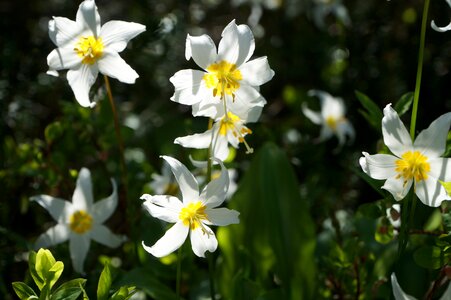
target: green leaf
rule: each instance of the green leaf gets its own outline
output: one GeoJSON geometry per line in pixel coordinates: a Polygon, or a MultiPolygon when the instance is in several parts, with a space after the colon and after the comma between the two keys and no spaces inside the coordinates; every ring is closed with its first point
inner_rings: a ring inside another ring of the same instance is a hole
{"type": "Polygon", "coordinates": [[[394,229],[393,227],[387,218],[385,216],[380,218],[379,219],[376,226],[375,236],[375,240],[380,243],[382,244],[386,244],[390,242],[394,239],[394,229]]]}
{"type": "Polygon", "coordinates": [[[410,108],[413,102],[413,98],[414,94],[413,92],[408,92],[401,96],[401,97],[396,103],[394,107],[394,108],[397,112],[399,116],[401,116],[407,112],[410,108]]]}
{"type": "Polygon", "coordinates": [[[442,252],[440,248],[435,246],[423,246],[416,250],[413,256],[416,263],[422,267],[430,269],[439,269],[443,266],[446,265],[449,260],[442,252]]]}
{"type": "Polygon", "coordinates": [[[377,201],[375,202],[367,203],[363,204],[358,207],[358,212],[362,214],[364,216],[372,219],[376,219],[386,214],[382,207],[382,201],[377,201]]]}
{"type": "Polygon", "coordinates": [[[383,117],[383,113],[379,106],[372,101],[368,96],[356,90],[355,93],[356,96],[359,101],[365,109],[367,111],[359,110],[359,111],[369,123],[372,127],[379,131],[381,130],[381,121],[383,117]]]}
{"type": "Polygon", "coordinates": [[[28,263],[30,272],[35,283],[39,289],[41,291],[45,284],[45,281],[38,273],[36,269],[36,259],[37,253],[33,251],[30,251],[28,263]]]}
{"type": "Polygon", "coordinates": [[[34,299],[38,299],[37,295],[36,294],[33,290],[33,289],[23,282],[13,282],[12,285],[14,290],[18,297],[22,300],[34,299]]]}
{"type": "Polygon", "coordinates": [[[51,289],[60,277],[64,269],[64,264],[60,261],[58,261],[50,268],[49,273],[50,289],[51,289]]]}
{"type": "Polygon", "coordinates": [[[100,300],[104,300],[108,299],[109,292],[111,285],[112,280],[111,275],[110,269],[108,264],[105,264],[104,268],[100,276],[98,284],[97,293],[97,299],[100,300]]]}
{"type": "Polygon", "coordinates": [[[130,298],[135,292],[135,288],[133,287],[128,287],[122,286],[124,287],[120,287],[119,290],[114,293],[110,299],[111,300],[126,300],[130,298]]]}
{"type": "Polygon", "coordinates": [[[54,285],[61,275],[64,269],[64,264],[60,261],[56,261],[51,252],[47,249],[40,248],[36,256],[35,268],[38,276],[43,280],[45,284],[49,283],[48,289],[51,290],[54,285]]]}
{"type": "Polygon", "coordinates": [[[83,291],[82,287],[85,285],[87,279],[79,278],[78,279],[74,279],[64,283],[57,288],[52,294],[50,299],[53,300],[74,300],[78,298],[82,293],[83,291]]]}

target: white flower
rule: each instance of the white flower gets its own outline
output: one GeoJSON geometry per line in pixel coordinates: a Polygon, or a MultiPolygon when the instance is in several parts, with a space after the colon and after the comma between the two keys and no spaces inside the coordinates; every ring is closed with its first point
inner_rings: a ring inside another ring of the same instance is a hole
{"type": "Polygon", "coordinates": [[[321,107],[321,111],[320,113],[310,110],[304,101],[302,108],[304,115],[314,123],[318,125],[322,125],[319,141],[323,141],[329,138],[334,134],[336,135],[339,141],[339,148],[346,142],[346,136],[348,136],[351,142],[354,139],[355,135],[354,129],[352,125],[345,117],[346,108],[341,98],[335,98],[326,92],[317,90],[312,90],[307,93],[311,96],[319,96],[321,107]]]}
{"type": "Polygon", "coordinates": [[[48,74],[58,76],[57,70],[69,69],[67,76],[68,81],[75,95],[76,100],[84,107],[91,107],[96,104],[90,102],[89,91],[96,79],[99,71],[103,74],[116,79],[122,82],[132,84],[140,76],[117,54],[124,50],[129,40],[146,30],[146,26],[137,23],[120,21],[110,21],[100,27],[100,17],[94,0],[86,0],[81,3],[77,12],[75,21],[62,17],[54,17],[49,23],[49,35],[51,39],[58,48],[54,49],[47,57],[49,68],[48,74]]]}
{"type": "Polygon", "coordinates": [[[121,243],[125,241],[125,237],[113,234],[106,226],[102,225],[114,212],[118,203],[116,183],[112,180],[113,187],[113,193],[108,197],[94,203],[93,198],[92,185],[90,172],[87,168],[82,168],[79,173],[77,180],[76,187],[72,197],[72,203],[65,200],[46,195],[40,195],[29,198],[30,200],[35,201],[48,211],[53,218],[58,224],[50,228],[44,233],[40,235],[35,244],[36,249],[49,247],[63,242],[69,239],[69,245],[72,262],[75,272],[84,273],[83,266],[86,257],[90,247],[91,239],[97,242],[112,248],[118,247],[121,243]]]}
{"type": "MultiPolygon", "coordinates": [[[[395,300],[416,300],[416,298],[405,293],[400,286],[397,280],[395,273],[391,273],[391,279],[392,289],[395,300]]],[[[449,283],[447,288],[443,294],[439,299],[440,300],[447,300],[451,299],[451,283],[450,285],[449,283]]]]}
{"type": "MultiPolygon", "coordinates": [[[[436,25],[434,20],[432,20],[431,23],[431,27],[436,31],[441,32],[445,32],[451,30],[451,22],[446,26],[442,27],[439,27],[436,25]]],[[[446,1],[451,8],[451,0],[446,0],[446,1]]]]}
{"type": "Polygon", "coordinates": [[[192,57],[196,64],[201,67],[204,71],[187,69],[179,71],[169,79],[175,87],[175,92],[170,100],[187,105],[193,105],[193,115],[210,117],[216,119],[221,116],[212,104],[222,104],[220,99],[231,98],[232,103],[247,107],[262,106],[267,102],[259,93],[258,87],[271,79],[275,73],[270,68],[266,57],[262,57],[248,61],[254,52],[255,44],[253,34],[247,25],[236,26],[234,19],[225,28],[222,33],[222,38],[217,49],[211,38],[207,34],[196,37],[187,35],[185,56],[188,61],[192,57]],[[209,105],[209,109],[204,108],[209,105]]]}
{"type": "Polygon", "coordinates": [[[224,226],[231,224],[239,224],[238,211],[217,207],[222,204],[226,196],[229,183],[227,171],[220,161],[221,169],[221,175],[218,179],[211,181],[199,194],[199,188],[198,183],[194,176],[188,171],[186,167],[177,160],[167,156],[162,156],[170,166],[173,173],[178,183],[182,196],[182,201],[175,197],[168,195],[153,195],[145,194],[140,198],[146,201],[142,204],[152,216],[170,223],[175,223],[153,246],[149,247],[145,245],[143,240],[142,245],[146,251],[157,257],[162,257],[171,253],[180,247],[186,239],[189,232],[193,252],[200,257],[204,257],[206,251],[212,252],[216,250],[218,243],[213,231],[208,227],[209,225],[224,226]]]}
{"type": "Polygon", "coordinates": [[[343,5],[341,0],[314,0],[315,5],[313,9],[313,16],[315,24],[320,28],[325,28],[325,20],[328,15],[332,14],[340,21],[346,26],[351,26],[351,21],[348,12],[347,8],[343,5]]]}
{"type": "Polygon", "coordinates": [[[407,130],[394,109],[390,105],[385,106],[382,122],[383,141],[393,154],[380,154],[370,155],[364,151],[359,161],[364,172],[374,179],[386,180],[382,188],[390,192],[397,202],[405,197],[413,184],[415,193],[424,204],[433,207],[439,206],[443,200],[451,200],[450,196],[440,182],[451,182],[451,169],[449,165],[451,161],[447,158],[439,157],[445,153],[447,135],[451,122],[451,113],[444,114],[437,119],[425,130],[420,133],[413,143],[407,130]]]}

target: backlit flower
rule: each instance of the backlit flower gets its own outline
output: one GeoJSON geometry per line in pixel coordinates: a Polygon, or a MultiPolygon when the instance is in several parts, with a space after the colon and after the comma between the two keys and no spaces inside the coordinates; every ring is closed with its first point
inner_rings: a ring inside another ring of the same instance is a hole
{"type": "MultiPolygon", "coordinates": [[[[431,27],[436,31],[441,32],[445,32],[451,30],[451,22],[446,26],[442,27],[438,27],[433,19],[431,22],[431,27]]],[[[451,8],[451,0],[446,0],[446,1],[451,8]]]]}
{"type": "Polygon", "coordinates": [[[225,28],[222,33],[222,38],[217,49],[211,38],[207,34],[195,37],[188,35],[186,41],[186,49],[185,56],[188,61],[191,57],[203,70],[195,70],[187,69],[177,72],[170,79],[175,88],[175,93],[170,100],[187,105],[193,105],[193,116],[201,115],[217,119],[218,113],[211,104],[220,104],[224,98],[230,99],[232,103],[236,103],[246,106],[263,106],[266,102],[259,92],[258,87],[271,79],[275,73],[270,68],[266,57],[262,57],[248,61],[254,52],[255,44],[253,34],[247,25],[236,26],[234,19],[225,28]],[[205,106],[212,108],[206,111],[205,106]]]}
{"type": "Polygon", "coordinates": [[[92,185],[90,172],[87,168],[82,168],[79,173],[75,190],[72,197],[72,202],[46,195],[42,195],[31,197],[30,200],[35,201],[47,210],[53,218],[58,224],[50,228],[44,233],[40,235],[35,244],[36,249],[49,247],[63,242],[69,239],[69,247],[73,266],[75,270],[80,273],[84,273],[83,266],[86,257],[90,247],[91,239],[97,242],[112,248],[118,247],[121,243],[125,241],[125,237],[114,234],[103,224],[114,212],[118,203],[116,183],[112,180],[113,188],[113,193],[108,197],[94,203],[93,198],[92,185]]]}
{"type": "Polygon", "coordinates": [[[145,26],[137,23],[120,21],[109,21],[101,27],[99,14],[94,0],[86,0],[81,3],[77,12],[75,21],[62,17],[54,17],[49,23],[49,36],[57,47],[46,57],[49,68],[48,74],[58,76],[57,70],[69,69],[67,73],[67,79],[75,95],[76,100],[84,107],[90,107],[94,106],[89,97],[89,91],[96,79],[99,71],[103,74],[116,79],[122,82],[132,84],[140,76],[117,54],[123,51],[130,40],[139,34],[145,31],[145,26]]]}
{"type": "Polygon", "coordinates": [[[451,122],[451,113],[444,114],[433,122],[430,126],[419,134],[413,143],[407,130],[394,109],[389,105],[385,106],[382,122],[383,141],[393,154],[380,154],[370,155],[364,151],[359,162],[364,172],[374,179],[386,180],[382,188],[390,192],[397,201],[401,200],[406,196],[412,185],[417,196],[425,205],[436,207],[440,205],[442,201],[451,199],[442,183],[451,181],[450,159],[440,157],[445,151],[448,132],[451,122]]]}
{"type": "Polygon", "coordinates": [[[199,189],[198,182],[185,166],[175,159],[167,156],[162,156],[170,166],[173,173],[179,185],[182,197],[182,201],[175,197],[168,195],[153,195],[145,194],[140,198],[146,201],[142,204],[150,214],[154,217],[170,223],[175,223],[153,246],[149,247],[142,243],[143,246],[146,251],[157,257],[162,257],[171,253],[180,247],[184,243],[189,233],[193,252],[200,257],[205,257],[205,251],[214,252],[218,243],[214,233],[208,226],[212,225],[221,226],[239,223],[238,215],[237,211],[217,207],[222,204],[226,196],[229,183],[227,171],[220,161],[221,169],[221,175],[216,179],[212,181],[199,193],[199,189]]]}
{"type": "Polygon", "coordinates": [[[335,134],[338,139],[340,148],[345,142],[347,136],[352,141],[355,135],[354,129],[352,125],[345,117],[346,108],[341,98],[335,98],[326,92],[317,90],[312,90],[307,93],[311,96],[316,96],[320,98],[321,112],[314,112],[308,108],[305,102],[303,103],[302,108],[304,115],[314,123],[322,126],[319,141],[323,141],[335,134]]]}

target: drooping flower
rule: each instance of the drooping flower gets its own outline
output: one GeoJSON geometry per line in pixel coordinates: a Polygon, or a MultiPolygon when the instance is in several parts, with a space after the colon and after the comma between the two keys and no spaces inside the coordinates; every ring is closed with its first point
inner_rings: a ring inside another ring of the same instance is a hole
{"type": "MultiPolygon", "coordinates": [[[[399,284],[396,277],[395,273],[391,273],[391,280],[393,295],[395,299],[396,300],[416,300],[416,298],[405,293],[399,284]]],[[[443,294],[439,299],[440,300],[446,300],[451,299],[451,283],[450,285],[449,283],[447,288],[443,294]]]]}
{"type": "Polygon", "coordinates": [[[113,248],[117,247],[125,241],[125,237],[114,234],[103,224],[113,213],[116,209],[118,200],[116,183],[112,180],[113,187],[113,193],[108,197],[94,203],[93,198],[92,185],[90,172],[87,168],[82,168],[79,173],[77,180],[76,187],[72,197],[72,202],[46,195],[40,195],[29,198],[30,200],[35,201],[49,212],[52,217],[58,224],[50,228],[44,233],[39,236],[35,244],[36,249],[49,247],[63,242],[69,239],[69,246],[72,263],[75,270],[80,273],[84,273],[83,265],[90,247],[91,239],[99,243],[113,248]]]}
{"type": "Polygon", "coordinates": [[[413,184],[415,193],[424,204],[433,207],[439,206],[443,200],[450,200],[451,198],[442,183],[451,181],[451,161],[447,158],[440,157],[445,153],[447,135],[451,122],[451,113],[446,113],[438,118],[426,129],[419,134],[413,143],[407,130],[394,109],[390,105],[385,106],[382,122],[383,141],[393,154],[380,154],[370,155],[364,151],[359,161],[364,172],[374,179],[386,180],[382,188],[390,192],[397,201],[404,199],[413,184]]]}
{"type": "Polygon", "coordinates": [[[146,27],[138,23],[119,21],[109,21],[101,27],[99,14],[94,0],[86,0],[81,3],[77,12],[75,21],[62,17],[54,17],[49,23],[49,36],[57,47],[46,57],[49,68],[48,74],[58,76],[58,70],[68,69],[67,79],[74,93],[76,100],[84,107],[91,107],[95,105],[89,98],[89,90],[96,80],[99,71],[105,75],[117,79],[122,82],[132,84],[140,76],[117,54],[123,51],[130,40],[139,34],[145,31],[146,27]]]}
{"type": "Polygon", "coordinates": [[[170,100],[187,105],[193,105],[193,116],[206,116],[215,119],[219,117],[217,112],[212,104],[220,104],[224,98],[231,98],[232,103],[237,103],[248,107],[263,106],[266,102],[259,92],[258,87],[271,79],[275,73],[270,68],[266,57],[262,57],[248,61],[254,52],[255,44],[253,34],[247,25],[236,26],[234,19],[225,28],[222,33],[222,38],[217,49],[211,38],[207,34],[195,37],[188,35],[186,41],[186,47],[185,56],[188,61],[191,57],[203,70],[186,69],[177,72],[170,79],[176,90],[170,100]],[[205,109],[206,105],[210,109],[205,109]]]}
{"type": "Polygon", "coordinates": [[[179,185],[182,197],[182,201],[175,197],[168,195],[153,195],[145,194],[140,198],[146,201],[142,204],[150,214],[154,217],[170,223],[175,223],[153,246],[149,247],[142,243],[145,250],[156,257],[162,257],[171,253],[180,247],[186,239],[189,233],[193,252],[200,257],[205,257],[205,251],[214,252],[218,243],[213,231],[208,227],[209,225],[224,226],[231,224],[239,224],[238,211],[217,207],[222,204],[226,196],[229,183],[227,171],[222,162],[218,161],[221,166],[221,176],[210,182],[199,194],[199,187],[197,181],[184,165],[174,158],[166,156],[161,156],[169,165],[179,185]]]}
{"type": "Polygon", "coordinates": [[[355,135],[354,129],[351,123],[345,118],[346,108],[342,99],[333,97],[327,92],[316,90],[312,90],[307,93],[311,96],[317,96],[320,100],[321,112],[314,112],[308,108],[305,102],[303,103],[302,108],[304,115],[314,123],[322,126],[319,138],[319,141],[323,141],[335,134],[338,139],[340,148],[345,142],[347,136],[351,142],[354,139],[355,135]]]}
{"type": "MultiPolygon", "coordinates": [[[[442,27],[438,27],[433,19],[431,22],[431,27],[436,31],[441,32],[445,32],[451,30],[451,22],[446,26],[442,27]]],[[[451,8],[451,0],[446,0],[446,1],[451,8]]]]}

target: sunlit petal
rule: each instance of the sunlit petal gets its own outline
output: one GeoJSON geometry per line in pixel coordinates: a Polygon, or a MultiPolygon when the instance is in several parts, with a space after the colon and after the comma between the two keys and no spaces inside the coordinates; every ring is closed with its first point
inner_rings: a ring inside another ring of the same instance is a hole
{"type": "Polygon", "coordinates": [[[145,245],[143,240],[142,244],[144,249],[151,254],[156,257],[162,257],[167,255],[173,252],[179,248],[185,241],[189,231],[189,227],[185,225],[180,221],[175,224],[165,233],[163,237],[158,240],[154,245],[150,247],[145,245]]]}
{"type": "Polygon", "coordinates": [[[190,237],[192,249],[195,255],[199,257],[205,257],[205,251],[213,252],[217,249],[218,242],[212,230],[208,226],[204,225],[202,227],[198,227],[195,229],[190,231],[190,237]]]}

